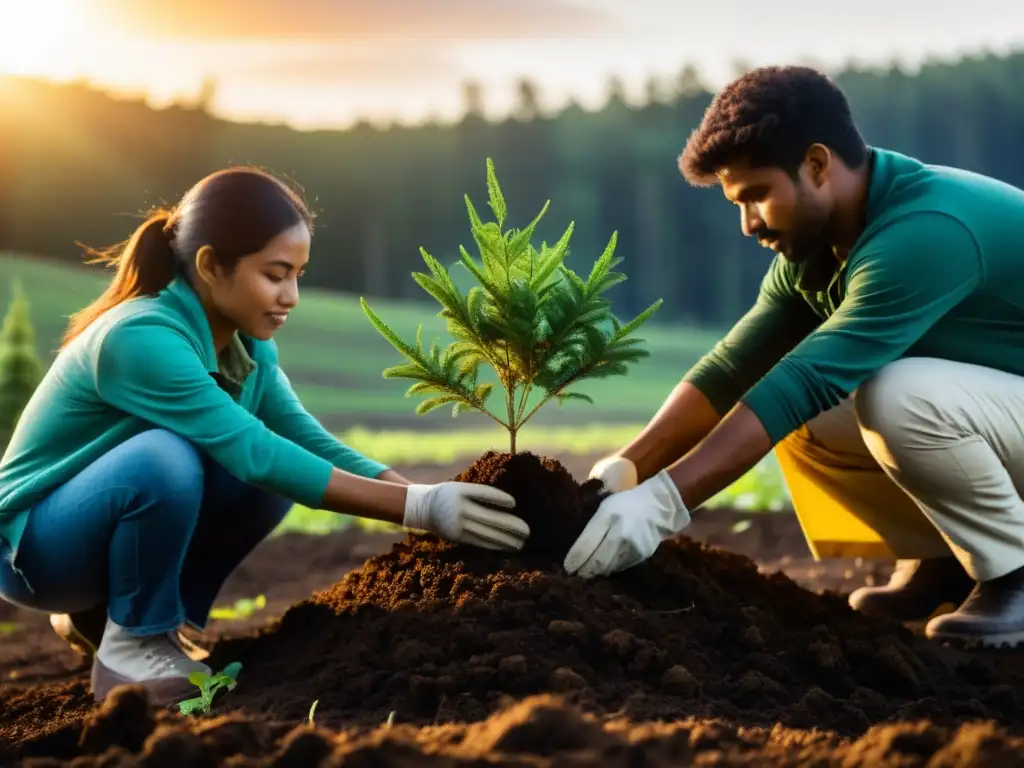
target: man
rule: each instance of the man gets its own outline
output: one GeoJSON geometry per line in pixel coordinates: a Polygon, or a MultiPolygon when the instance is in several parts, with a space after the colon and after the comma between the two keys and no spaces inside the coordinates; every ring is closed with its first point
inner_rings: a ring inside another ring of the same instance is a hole
{"type": "Polygon", "coordinates": [[[926,635],[939,640],[995,646],[1024,640],[1024,276],[1024,191],[980,175],[924,164],[903,154],[867,146],[851,117],[846,97],[825,75],[804,67],[766,67],[746,74],[718,94],[680,156],[681,172],[692,185],[717,185],[739,209],[742,231],[778,253],[764,279],[755,304],[722,341],[692,368],[641,434],[617,454],[596,464],[592,473],[614,490],[566,556],[565,570],[588,578],[630,567],[651,556],[662,540],[686,527],[692,510],[742,476],[774,448],[781,463],[801,525],[816,558],[843,556],[891,557],[899,562],[889,585],[855,590],[849,602],[863,612],[906,620],[926,620],[947,603],[959,608],[929,620],[926,635]]]}

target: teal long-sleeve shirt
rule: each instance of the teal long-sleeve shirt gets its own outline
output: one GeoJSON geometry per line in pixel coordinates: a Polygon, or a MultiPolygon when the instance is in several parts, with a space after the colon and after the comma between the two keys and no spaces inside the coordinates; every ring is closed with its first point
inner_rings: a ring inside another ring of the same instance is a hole
{"type": "Polygon", "coordinates": [[[148,429],[162,428],[184,437],[242,481],[269,489],[302,505],[320,507],[333,467],[366,477],[375,477],[388,468],[348,447],[324,429],[303,407],[278,362],[276,344],[237,336],[227,355],[218,361],[206,317],[197,295],[180,277],[156,297],[131,300],[103,314],[59,354],[29,402],[0,463],[0,535],[16,553],[31,507],[120,443],[148,429]]]}
{"type": "Polygon", "coordinates": [[[755,305],[684,378],[701,390],[722,415],[741,400],[758,416],[774,444],[823,411],[835,406],[885,365],[903,357],[934,357],[984,366],[1024,375],[1024,191],[999,181],[958,169],[929,165],[899,153],[874,148],[866,226],[843,265],[837,262],[828,284],[811,285],[798,267],[778,256],[765,276],[755,305]]]}

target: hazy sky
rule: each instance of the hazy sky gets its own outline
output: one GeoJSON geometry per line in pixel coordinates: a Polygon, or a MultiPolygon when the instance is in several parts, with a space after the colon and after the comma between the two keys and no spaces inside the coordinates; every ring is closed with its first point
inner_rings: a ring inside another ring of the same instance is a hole
{"type": "Polygon", "coordinates": [[[510,105],[516,77],[526,76],[537,82],[546,103],[555,106],[571,96],[588,105],[601,103],[609,75],[619,75],[637,93],[648,75],[672,76],[688,64],[697,64],[712,87],[729,79],[735,60],[750,64],[812,62],[829,68],[851,60],[882,64],[897,59],[912,66],[929,54],[944,57],[986,49],[1001,52],[1024,46],[1024,11],[1019,0],[834,0],[782,0],[774,4],[745,0],[311,0],[0,0],[0,70],[65,78],[83,76],[114,88],[147,91],[156,101],[196,93],[205,75],[217,79],[216,110],[233,118],[286,120],[300,126],[343,125],[356,117],[416,119],[431,113],[444,118],[460,112],[463,80],[473,77],[485,86],[489,111],[500,113],[510,105]]]}

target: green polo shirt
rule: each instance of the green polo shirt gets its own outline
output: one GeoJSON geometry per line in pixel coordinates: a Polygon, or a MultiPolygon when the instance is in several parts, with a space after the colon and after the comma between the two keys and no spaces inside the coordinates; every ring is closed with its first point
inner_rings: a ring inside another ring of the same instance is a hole
{"type": "Polygon", "coordinates": [[[304,409],[280,366],[275,343],[237,336],[218,361],[206,316],[196,293],[181,277],[157,296],[131,300],[105,313],[58,354],[27,406],[0,463],[0,534],[16,552],[31,507],[115,447],[147,429],[162,428],[184,437],[240,479],[315,509],[320,506],[333,468],[372,478],[388,468],[343,444],[304,409]]]}
{"type": "Polygon", "coordinates": [[[904,357],[932,357],[984,366],[1024,376],[1024,191],[993,179],[957,169],[924,164],[901,153],[873,148],[866,226],[843,264],[796,267],[779,255],[769,268],[753,308],[684,377],[705,394],[720,414],[742,401],[760,418],[774,444],[820,413],[835,406],[886,364],[904,357]]]}

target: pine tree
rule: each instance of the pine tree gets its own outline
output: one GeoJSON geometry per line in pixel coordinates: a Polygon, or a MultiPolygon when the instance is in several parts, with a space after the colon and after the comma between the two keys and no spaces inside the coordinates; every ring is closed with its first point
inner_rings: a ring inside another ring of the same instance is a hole
{"type": "Polygon", "coordinates": [[[516,434],[543,405],[554,398],[561,404],[570,399],[593,402],[589,396],[572,388],[584,381],[628,373],[628,365],[650,354],[638,346],[645,340],[630,335],[660,307],[660,299],[624,325],[612,313],[604,293],[627,278],[612,269],[622,261],[613,257],[617,239],[615,232],[585,280],[563,264],[574,223],[552,247],[543,242],[539,251],[530,243],[535,230],[550,205],[549,200],[527,228],[503,230],[508,211],[491,158],[486,159],[489,204],[496,220],[483,222],[468,196],[464,195],[472,233],[479,250],[479,263],[460,245],[460,263],[478,282],[463,297],[446,268],[423,248],[419,251],[431,273],[412,273],[419,285],[443,306],[440,314],[455,341],[442,351],[436,339],[427,351],[422,344],[422,325],[418,328],[415,346],[403,340],[361,300],[362,308],[376,328],[408,361],[384,370],[383,377],[414,379],[406,395],[430,395],[415,408],[419,416],[447,403],[453,405],[453,415],[478,409],[509,431],[512,454],[516,452],[516,434]],[[494,385],[478,381],[481,364],[492,366],[505,392],[502,416],[485,407],[494,385]],[[527,403],[535,388],[543,393],[539,402],[527,412],[527,403]]]}
{"type": "Polygon", "coordinates": [[[43,376],[44,366],[35,349],[35,332],[30,318],[28,301],[20,284],[16,282],[13,287],[12,300],[0,329],[0,446],[7,443],[24,409],[43,376]]]}

